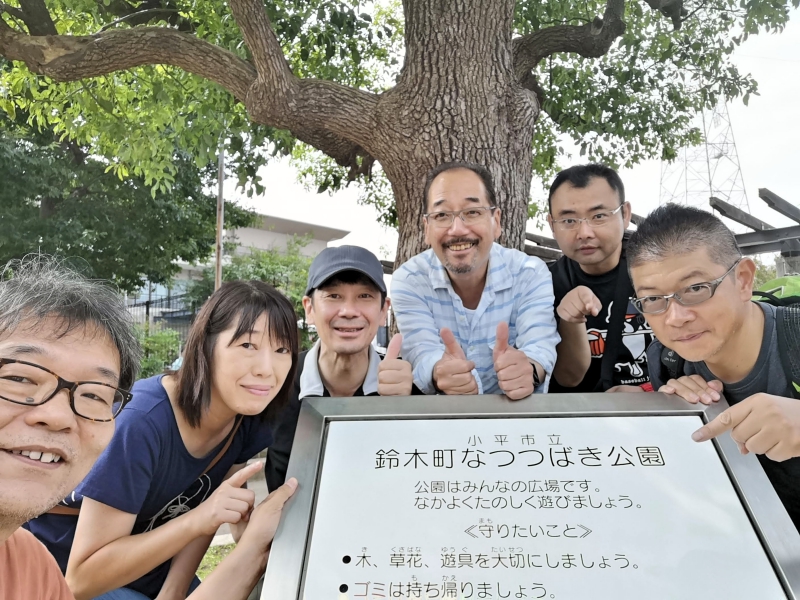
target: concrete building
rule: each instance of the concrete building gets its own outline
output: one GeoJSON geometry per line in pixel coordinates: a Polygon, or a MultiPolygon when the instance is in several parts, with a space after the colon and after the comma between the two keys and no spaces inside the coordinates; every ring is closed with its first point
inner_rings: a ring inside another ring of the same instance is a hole
{"type": "MultiPolygon", "coordinates": [[[[345,230],[295,221],[266,215],[257,215],[257,221],[253,226],[234,230],[226,233],[226,242],[235,242],[239,244],[236,249],[236,254],[246,254],[253,248],[267,250],[275,248],[284,249],[292,236],[311,236],[311,241],[300,251],[311,258],[327,247],[329,242],[343,238],[351,232],[345,230]]],[[[129,304],[184,294],[189,281],[200,278],[203,270],[214,265],[213,256],[207,264],[193,265],[186,263],[178,263],[181,267],[181,272],[176,276],[170,289],[162,285],[153,284],[146,286],[136,295],[127,295],[129,304]]]]}

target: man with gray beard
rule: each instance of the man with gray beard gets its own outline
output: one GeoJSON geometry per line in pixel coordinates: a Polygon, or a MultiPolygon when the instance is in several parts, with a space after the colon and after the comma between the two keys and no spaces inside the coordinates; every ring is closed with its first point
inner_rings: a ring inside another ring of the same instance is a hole
{"type": "Polygon", "coordinates": [[[510,399],[521,399],[535,392],[546,393],[556,357],[555,347],[560,341],[553,312],[554,297],[551,275],[542,260],[495,243],[501,233],[501,210],[497,206],[492,176],[484,166],[464,162],[451,162],[436,167],[428,175],[423,199],[425,240],[432,248],[408,260],[393,275],[391,291],[394,313],[403,339],[402,354],[412,365],[415,384],[426,393],[462,394],[505,393],[510,399]]]}

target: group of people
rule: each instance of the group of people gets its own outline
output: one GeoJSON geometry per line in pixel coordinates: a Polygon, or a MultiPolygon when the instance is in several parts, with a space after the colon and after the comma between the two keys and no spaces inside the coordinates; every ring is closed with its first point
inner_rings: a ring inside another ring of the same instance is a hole
{"type": "Polygon", "coordinates": [[[303,301],[307,322],[315,326],[319,339],[309,351],[298,352],[296,317],[290,302],[270,285],[255,281],[226,282],[203,306],[190,331],[179,370],[135,381],[141,352],[124,303],[104,286],[88,281],[52,259],[37,257],[11,265],[12,276],[0,282],[0,598],[103,600],[255,598],[282,508],[299,484],[285,478],[300,409],[305,398],[434,394],[504,394],[512,401],[547,392],[665,392],[692,402],[712,403],[724,395],[731,407],[693,435],[700,442],[729,430],[743,452],[755,453],[797,527],[800,521],[800,361],[800,324],[800,310],[751,302],[755,263],[742,255],[731,232],[713,214],[672,204],[653,211],[630,235],[631,210],[618,174],[604,165],[578,165],[559,173],[550,188],[548,222],[564,256],[548,268],[540,259],[498,245],[503,218],[488,169],[469,163],[446,163],[427,175],[424,197],[424,238],[431,248],[404,263],[393,273],[390,299],[379,260],[367,250],[351,245],[325,249],[313,260],[303,301]],[[229,523],[237,548],[201,583],[194,574],[216,530],[229,523]],[[270,496],[258,505],[246,483],[263,465],[247,462],[268,447],[265,469],[270,496]],[[371,343],[392,308],[399,330],[382,357],[371,343]]]}

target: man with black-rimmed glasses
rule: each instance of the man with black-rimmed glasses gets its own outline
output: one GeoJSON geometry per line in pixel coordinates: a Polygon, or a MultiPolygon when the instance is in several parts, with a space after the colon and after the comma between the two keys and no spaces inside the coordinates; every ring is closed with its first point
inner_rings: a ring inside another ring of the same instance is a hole
{"type": "Polygon", "coordinates": [[[432,248],[406,261],[392,276],[391,295],[394,312],[403,340],[403,357],[412,363],[414,382],[425,393],[464,394],[505,393],[510,399],[521,399],[533,393],[546,391],[555,361],[555,347],[559,340],[554,319],[552,281],[545,265],[540,259],[495,243],[501,233],[501,211],[497,206],[491,174],[484,166],[455,161],[438,166],[428,174],[422,201],[425,207],[423,223],[426,241],[432,248]]]}
{"type": "Polygon", "coordinates": [[[60,600],[73,598],[56,562],[43,545],[20,526],[28,520],[47,511],[67,495],[88,472],[114,433],[114,418],[131,395],[126,391],[133,383],[139,365],[140,348],[122,299],[107,287],[89,281],[63,267],[57,261],[39,256],[7,265],[6,278],[0,282],[0,598],[35,600],[60,600]]]}

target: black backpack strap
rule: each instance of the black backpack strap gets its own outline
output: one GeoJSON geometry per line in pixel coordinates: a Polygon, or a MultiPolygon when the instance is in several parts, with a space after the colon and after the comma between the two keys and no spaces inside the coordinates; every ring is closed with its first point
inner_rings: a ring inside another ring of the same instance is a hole
{"type": "Polygon", "coordinates": [[[783,370],[788,378],[794,398],[800,399],[800,307],[781,307],[776,310],[776,317],[777,337],[779,354],[783,370]]]}
{"type": "Polygon", "coordinates": [[[671,379],[676,379],[684,375],[685,360],[674,351],[663,345],[660,355],[661,377],[662,383],[665,384],[671,379]]]}
{"type": "Polygon", "coordinates": [[[775,306],[782,306],[787,305],[787,302],[773,294],[772,293],[758,290],[753,290],[752,294],[755,296],[758,296],[765,299],[764,301],[775,306]]]}
{"type": "Polygon", "coordinates": [[[625,316],[627,312],[631,286],[628,277],[626,259],[623,254],[620,259],[616,285],[616,292],[609,320],[601,365],[601,375],[594,391],[599,392],[605,391],[614,386],[614,365],[618,357],[622,340],[625,316]]]}

